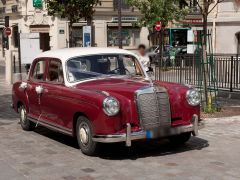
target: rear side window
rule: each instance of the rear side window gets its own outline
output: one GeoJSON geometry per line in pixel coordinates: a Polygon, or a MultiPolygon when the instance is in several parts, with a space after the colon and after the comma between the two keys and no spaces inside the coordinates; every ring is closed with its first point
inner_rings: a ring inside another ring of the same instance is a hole
{"type": "Polygon", "coordinates": [[[39,81],[43,81],[44,80],[44,76],[46,67],[46,61],[42,60],[38,61],[35,65],[34,70],[33,68],[32,79],[34,79],[39,81]]]}

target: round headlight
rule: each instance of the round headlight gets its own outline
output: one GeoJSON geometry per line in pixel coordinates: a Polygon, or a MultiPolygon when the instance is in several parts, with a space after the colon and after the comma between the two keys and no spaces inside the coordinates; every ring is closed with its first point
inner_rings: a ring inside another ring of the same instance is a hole
{"type": "Polygon", "coordinates": [[[189,105],[194,106],[198,106],[201,102],[201,96],[199,92],[199,91],[192,89],[190,90],[188,90],[186,96],[187,100],[189,104],[189,105]]]}
{"type": "Polygon", "coordinates": [[[116,99],[112,97],[108,97],[104,99],[103,104],[103,109],[105,113],[109,116],[114,116],[118,114],[120,110],[120,105],[117,99],[116,99]]]}

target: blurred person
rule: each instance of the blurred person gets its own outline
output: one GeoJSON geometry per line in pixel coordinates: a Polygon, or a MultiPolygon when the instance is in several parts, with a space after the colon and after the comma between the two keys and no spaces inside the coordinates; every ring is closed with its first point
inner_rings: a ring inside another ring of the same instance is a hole
{"type": "Polygon", "coordinates": [[[141,63],[142,64],[145,71],[147,72],[152,71],[152,68],[150,66],[150,59],[148,55],[146,53],[146,46],[144,44],[140,44],[138,47],[138,53],[139,59],[141,63]]]}

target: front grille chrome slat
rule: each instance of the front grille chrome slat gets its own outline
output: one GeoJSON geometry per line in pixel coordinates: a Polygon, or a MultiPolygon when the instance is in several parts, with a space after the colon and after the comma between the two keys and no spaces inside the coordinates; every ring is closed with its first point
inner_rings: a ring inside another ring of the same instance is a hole
{"type": "Polygon", "coordinates": [[[136,91],[136,99],[139,116],[141,127],[144,129],[151,129],[161,127],[170,127],[171,125],[171,116],[169,98],[166,89],[159,87],[150,87],[136,91]]]}

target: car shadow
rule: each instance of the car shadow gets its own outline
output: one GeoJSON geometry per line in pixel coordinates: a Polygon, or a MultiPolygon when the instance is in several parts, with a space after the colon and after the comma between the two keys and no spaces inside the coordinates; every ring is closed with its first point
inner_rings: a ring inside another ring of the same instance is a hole
{"type": "Polygon", "coordinates": [[[195,150],[200,150],[209,146],[209,144],[207,140],[197,137],[192,137],[186,144],[179,146],[172,144],[166,139],[150,140],[143,141],[133,142],[131,148],[126,147],[124,143],[118,144],[107,144],[103,146],[101,151],[98,156],[103,159],[114,160],[123,160],[128,159],[135,160],[141,158],[149,157],[162,156],[180,153],[195,150]]]}
{"type": "MultiPolygon", "coordinates": [[[[127,160],[125,159],[135,160],[141,158],[159,156],[163,156],[173,154],[181,153],[194,150],[201,150],[209,146],[209,144],[207,140],[197,137],[192,137],[187,143],[181,146],[176,146],[172,144],[166,139],[139,141],[133,142],[131,148],[125,146],[125,143],[104,144],[100,144],[100,149],[98,153],[97,152],[97,157],[108,160],[127,160]]],[[[39,127],[35,129],[36,133],[54,140],[64,145],[69,146],[73,148],[79,149],[78,144],[76,138],[70,137],[66,135],[49,130],[44,127],[39,127]]]]}

